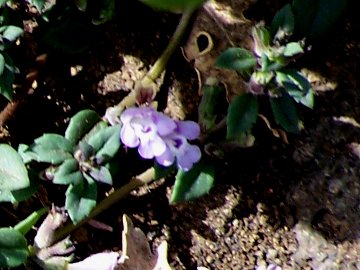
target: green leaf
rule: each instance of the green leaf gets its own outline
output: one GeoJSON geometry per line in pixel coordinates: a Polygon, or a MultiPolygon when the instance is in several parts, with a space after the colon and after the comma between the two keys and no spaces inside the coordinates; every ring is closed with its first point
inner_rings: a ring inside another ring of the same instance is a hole
{"type": "Polygon", "coordinates": [[[64,161],[56,170],[54,174],[53,183],[57,184],[61,184],[65,185],[72,184],[76,185],[81,183],[84,179],[82,174],[80,171],[78,162],[74,159],[72,158],[64,161]]]}
{"type": "Polygon", "coordinates": [[[42,11],[45,6],[45,5],[47,1],[48,0],[30,0],[31,3],[35,6],[38,11],[42,11]]]}
{"type": "Polygon", "coordinates": [[[280,125],[288,132],[295,133],[299,133],[300,129],[300,123],[297,112],[296,108],[291,97],[287,95],[283,95],[283,96],[276,98],[270,98],[270,102],[273,114],[275,118],[276,123],[280,125]]]}
{"type": "Polygon", "coordinates": [[[5,59],[3,55],[2,54],[1,52],[0,54],[0,77],[3,73],[5,68],[5,59]]]}
{"type": "Polygon", "coordinates": [[[271,24],[271,32],[273,37],[275,37],[280,40],[287,36],[292,34],[294,32],[295,24],[295,17],[290,4],[287,4],[279,10],[275,15],[271,24]]]}
{"type": "Polygon", "coordinates": [[[204,1],[205,0],[140,0],[144,3],[156,9],[168,11],[178,11],[191,10],[196,8],[200,6],[204,1]]]}
{"type": "Polygon", "coordinates": [[[34,160],[38,162],[42,162],[49,163],[56,165],[61,163],[67,159],[71,158],[74,146],[71,142],[64,137],[58,134],[44,134],[44,135],[36,139],[34,143],[21,155],[27,160],[34,160]]]}
{"type": "Polygon", "coordinates": [[[65,133],[65,138],[67,139],[74,144],[78,142],[84,135],[90,131],[93,126],[101,120],[100,116],[94,111],[92,110],[82,110],[73,116],[70,121],[65,133]]]}
{"type": "Polygon", "coordinates": [[[74,0],[75,4],[80,11],[85,11],[87,8],[87,0],[74,0]]]}
{"type": "Polygon", "coordinates": [[[79,142],[78,147],[74,155],[76,156],[77,155],[81,161],[89,161],[91,158],[95,153],[95,152],[92,146],[85,141],[83,140],[79,142]],[[80,151],[81,155],[78,155],[79,154],[78,151],[80,151]]]}
{"type": "Polygon", "coordinates": [[[294,70],[284,69],[284,70],[276,72],[276,80],[278,85],[282,86],[291,97],[293,97],[296,102],[301,103],[309,108],[313,108],[313,104],[314,102],[313,97],[313,93],[311,85],[307,78],[303,76],[301,72],[294,70]]]}
{"type": "Polygon", "coordinates": [[[163,166],[156,162],[156,159],[154,162],[154,168],[155,172],[154,181],[159,180],[169,175],[177,170],[177,167],[175,163],[174,163],[170,166],[167,167],[163,166]]]}
{"type": "Polygon", "coordinates": [[[11,25],[7,25],[9,26],[6,26],[2,34],[3,38],[7,39],[8,41],[13,42],[20,37],[23,33],[23,29],[19,27],[11,25]]]}
{"type": "Polygon", "coordinates": [[[7,2],[10,0],[0,0],[0,7],[4,6],[6,3],[7,2]]]}
{"type": "Polygon", "coordinates": [[[2,52],[2,56],[4,57],[5,61],[5,68],[0,76],[0,94],[1,94],[9,100],[11,100],[13,95],[13,88],[12,86],[14,81],[16,69],[11,58],[4,52],[2,52]]]}
{"type": "Polygon", "coordinates": [[[214,167],[201,161],[194,165],[191,170],[187,171],[179,170],[176,176],[175,184],[174,189],[171,196],[170,202],[174,203],[191,200],[195,199],[208,193],[213,185],[215,175],[215,171],[214,167]]]}
{"type": "Polygon", "coordinates": [[[1,144],[0,147],[0,191],[5,191],[3,190],[12,191],[22,189],[28,187],[30,183],[26,167],[22,160],[20,155],[10,146],[5,144],[1,144]]]}
{"type": "Polygon", "coordinates": [[[66,196],[65,207],[68,212],[71,219],[74,224],[79,222],[90,214],[91,210],[95,207],[96,203],[97,191],[97,187],[95,182],[87,179],[89,181],[85,181],[80,184],[76,185],[71,184],[68,188],[66,192],[66,196]]]}
{"type": "Polygon", "coordinates": [[[198,115],[199,123],[203,130],[207,131],[214,127],[217,115],[217,111],[216,109],[219,102],[220,95],[223,91],[223,90],[220,86],[216,85],[204,85],[202,89],[202,93],[203,93],[200,104],[198,110],[198,115]]]}
{"type": "Polygon", "coordinates": [[[300,99],[300,103],[307,107],[311,109],[314,107],[314,93],[313,89],[310,89],[308,93],[303,97],[300,99]]]}
{"type": "Polygon", "coordinates": [[[258,114],[258,105],[257,98],[250,94],[243,94],[238,96],[233,100],[229,106],[228,110],[227,119],[226,118],[227,124],[227,139],[236,139],[240,137],[245,132],[251,130],[252,126],[256,121],[258,114]]]}
{"type": "Polygon", "coordinates": [[[348,0],[293,0],[292,4],[292,8],[295,15],[295,26],[297,31],[299,31],[300,35],[307,37],[311,40],[318,39],[322,37],[326,34],[330,32],[330,30],[340,17],[348,4],[348,0]]]}
{"type": "Polygon", "coordinates": [[[286,57],[291,57],[304,53],[302,46],[298,43],[300,42],[291,42],[287,44],[286,45],[284,49],[283,55],[286,57]]]}
{"type": "Polygon", "coordinates": [[[23,201],[29,198],[37,191],[39,187],[39,183],[35,181],[30,181],[30,186],[25,188],[12,191],[6,190],[2,190],[0,194],[0,202],[6,202],[15,203],[23,201]]]}
{"type": "Polygon", "coordinates": [[[229,48],[222,52],[216,60],[215,64],[217,67],[231,69],[240,72],[246,72],[253,69],[256,65],[257,61],[254,55],[249,51],[245,49],[241,48],[229,48]]]}
{"type": "Polygon", "coordinates": [[[96,25],[98,25],[106,22],[110,20],[114,17],[115,13],[115,0],[103,0],[99,2],[100,6],[98,9],[99,10],[99,14],[98,18],[92,20],[92,22],[96,25]]]}
{"type": "Polygon", "coordinates": [[[113,126],[109,126],[105,128],[99,130],[91,136],[87,138],[87,143],[92,146],[97,155],[95,155],[97,164],[102,164],[108,161],[113,158],[118,151],[120,147],[120,141],[119,137],[120,131],[120,125],[113,126]]]}
{"type": "Polygon", "coordinates": [[[26,261],[28,256],[27,241],[23,235],[20,232],[13,228],[0,228],[0,267],[3,269],[9,267],[11,268],[19,266],[26,261]]]}
{"type": "Polygon", "coordinates": [[[35,211],[32,213],[25,219],[21,221],[16,225],[15,224],[14,229],[21,233],[22,235],[26,235],[33,227],[37,222],[44,214],[48,212],[48,208],[47,207],[43,207],[42,209],[35,211]]]}
{"type": "Polygon", "coordinates": [[[88,142],[89,138],[90,138],[102,130],[108,127],[109,126],[107,122],[103,121],[99,121],[101,122],[96,123],[81,139],[79,143],[80,146],[80,142],[84,142],[88,144],[88,142]]]}
{"type": "Polygon", "coordinates": [[[267,28],[260,24],[258,24],[253,27],[252,28],[252,36],[254,40],[254,46],[253,50],[259,57],[262,53],[266,52],[267,48],[270,46],[271,40],[270,34],[267,28]]]}
{"type": "Polygon", "coordinates": [[[96,181],[97,182],[99,182],[107,184],[112,185],[112,177],[109,170],[106,167],[102,166],[99,168],[94,168],[96,167],[91,168],[89,172],[88,173],[92,179],[96,181]]]}

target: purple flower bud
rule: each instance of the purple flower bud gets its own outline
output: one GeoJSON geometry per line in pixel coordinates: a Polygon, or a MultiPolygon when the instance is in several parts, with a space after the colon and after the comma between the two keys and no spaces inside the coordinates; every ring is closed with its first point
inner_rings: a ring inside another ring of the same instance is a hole
{"type": "Polygon", "coordinates": [[[196,139],[200,133],[200,128],[198,124],[192,121],[176,121],[165,115],[149,107],[141,107],[139,108],[130,108],[124,111],[120,118],[123,124],[120,136],[122,142],[127,146],[133,148],[138,146],[138,151],[141,156],[146,159],[156,158],[157,162],[161,165],[168,166],[172,165],[176,159],[178,167],[185,170],[189,170],[201,157],[201,152],[198,146],[189,144],[188,140],[196,139]]]}

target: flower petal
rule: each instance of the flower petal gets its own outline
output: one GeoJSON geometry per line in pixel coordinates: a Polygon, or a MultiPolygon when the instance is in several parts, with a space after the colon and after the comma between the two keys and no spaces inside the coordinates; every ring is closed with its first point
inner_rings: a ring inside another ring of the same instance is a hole
{"type": "Polygon", "coordinates": [[[168,167],[174,163],[175,157],[173,153],[171,152],[169,148],[166,148],[165,152],[161,155],[160,156],[156,156],[156,160],[160,165],[168,167]]]}
{"type": "Polygon", "coordinates": [[[154,156],[153,150],[150,143],[149,142],[145,143],[141,142],[138,148],[138,151],[141,157],[147,159],[152,159],[154,156]]]}
{"type": "Polygon", "coordinates": [[[201,157],[201,152],[199,147],[194,145],[188,145],[186,150],[184,154],[182,155],[177,155],[177,161],[178,167],[186,171],[190,170],[192,168],[193,164],[199,161],[201,157]]]}
{"type": "Polygon", "coordinates": [[[166,145],[164,141],[159,137],[158,136],[150,140],[141,140],[140,145],[138,148],[138,151],[140,155],[144,158],[149,159],[153,158],[154,156],[158,156],[162,154],[163,154],[166,149],[166,145]]]}
{"type": "Polygon", "coordinates": [[[123,111],[120,116],[120,119],[123,124],[127,124],[134,116],[142,114],[140,108],[132,107],[123,111]]]}
{"type": "Polygon", "coordinates": [[[158,134],[162,136],[165,136],[172,133],[176,128],[177,127],[175,121],[166,115],[165,115],[161,113],[157,113],[157,114],[154,119],[157,126],[158,134]]]}
{"type": "Polygon", "coordinates": [[[135,132],[132,128],[129,122],[128,124],[124,124],[121,129],[120,136],[122,143],[131,148],[137,147],[139,145],[140,141],[138,137],[136,136],[135,132]]]}
{"type": "Polygon", "coordinates": [[[157,137],[155,138],[149,142],[149,143],[152,148],[155,157],[161,155],[165,152],[167,147],[165,143],[160,137],[157,137]]]}
{"type": "Polygon", "coordinates": [[[197,139],[200,133],[200,128],[198,124],[196,122],[192,121],[177,121],[176,124],[177,124],[178,132],[182,135],[186,137],[187,139],[192,140],[197,139]]]}

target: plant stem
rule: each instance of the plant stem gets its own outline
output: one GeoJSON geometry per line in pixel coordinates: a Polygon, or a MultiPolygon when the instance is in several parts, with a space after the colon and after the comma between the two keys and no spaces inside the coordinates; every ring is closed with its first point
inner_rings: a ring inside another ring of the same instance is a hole
{"type": "Polygon", "coordinates": [[[147,184],[153,180],[155,175],[155,170],[153,166],[141,174],[130,180],[130,182],[116,190],[98,204],[87,217],[76,224],[69,224],[61,228],[55,232],[54,240],[54,244],[55,243],[64,238],[68,235],[75,230],[79,228],[90,220],[94,218],[101,213],[122,199],[126,196],[132,191],[141,186],[147,184]]]}
{"type": "MultiPolygon", "coordinates": [[[[165,69],[170,58],[179,44],[184,34],[192,16],[195,10],[196,9],[188,9],[190,10],[185,10],[182,16],[175,32],[164,51],[140,82],[137,87],[116,106],[116,110],[120,113],[126,108],[135,105],[136,101],[137,88],[142,87],[152,87],[155,83],[156,79],[160,76],[165,69]]],[[[97,205],[89,215],[89,216],[76,224],[70,224],[60,229],[55,233],[54,242],[56,242],[62,239],[75,230],[79,228],[84,224],[117,202],[122,199],[135,189],[143,185],[148,183],[154,179],[155,170],[153,167],[131,180],[130,182],[115,191],[97,205]]],[[[159,90],[154,88],[156,92],[159,90]]]]}
{"type": "MultiPolygon", "coordinates": [[[[189,10],[185,10],[182,16],[175,32],[164,51],[140,82],[136,84],[138,87],[135,86],[135,89],[127,96],[117,105],[114,107],[118,107],[120,112],[124,109],[132,106],[136,103],[136,99],[138,88],[143,87],[150,87],[154,86],[157,78],[159,78],[162,73],[165,69],[168,62],[170,58],[173,54],[175,50],[178,46],[183,36],[193,14],[195,10],[190,8],[189,10]]],[[[158,92],[158,88],[154,91],[158,92]]]]}

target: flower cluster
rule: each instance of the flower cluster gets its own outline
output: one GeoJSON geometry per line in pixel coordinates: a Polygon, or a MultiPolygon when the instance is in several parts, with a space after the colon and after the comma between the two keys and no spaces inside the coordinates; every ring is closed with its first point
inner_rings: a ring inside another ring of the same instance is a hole
{"type": "Polygon", "coordinates": [[[198,146],[189,144],[187,140],[194,140],[200,135],[200,128],[198,124],[192,121],[180,121],[174,120],[150,107],[141,107],[137,108],[133,107],[127,109],[122,113],[120,118],[122,125],[120,137],[122,142],[128,147],[134,148],[138,146],[138,151],[141,156],[146,159],[150,159],[155,158],[158,163],[163,166],[169,166],[173,164],[176,158],[178,167],[186,171],[190,169],[194,164],[200,160],[201,156],[201,152],[198,146]]]}

